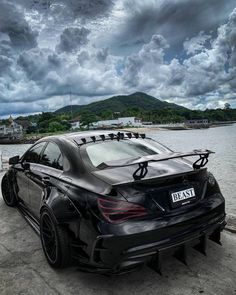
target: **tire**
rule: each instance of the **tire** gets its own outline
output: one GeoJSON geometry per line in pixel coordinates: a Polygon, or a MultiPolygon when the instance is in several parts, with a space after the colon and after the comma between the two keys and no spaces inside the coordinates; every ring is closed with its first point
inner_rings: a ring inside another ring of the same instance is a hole
{"type": "Polygon", "coordinates": [[[9,179],[10,178],[6,175],[5,174],[2,180],[1,186],[2,194],[4,201],[5,202],[7,206],[11,207],[15,207],[16,206],[18,202],[15,194],[13,188],[13,184],[10,183],[9,179]]]}
{"type": "Polygon", "coordinates": [[[54,268],[64,268],[70,265],[71,259],[71,253],[68,233],[66,229],[62,226],[57,224],[54,217],[49,210],[45,209],[41,212],[40,221],[40,236],[44,253],[49,264],[54,268]]]}

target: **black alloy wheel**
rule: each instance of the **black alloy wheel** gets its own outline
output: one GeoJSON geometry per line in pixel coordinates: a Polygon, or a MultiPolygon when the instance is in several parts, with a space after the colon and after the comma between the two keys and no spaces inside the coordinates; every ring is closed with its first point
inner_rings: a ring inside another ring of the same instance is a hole
{"type": "Polygon", "coordinates": [[[48,210],[43,210],[40,220],[40,234],[43,250],[45,254],[47,260],[50,265],[55,268],[62,268],[68,266],[70,262],[70,248],[68,234],[65,228],[57,224],[54,218],[48,210]]]}
{"type": "Polygon", "coordinates": [[[14,192],[13,187],[10,183],[9,179],[7,175],[4,175],[3,179],[2,180],[1,186],[2,194],[4,200],[7,206],[14,207],[17,205],[17,199],[14,192]]]}

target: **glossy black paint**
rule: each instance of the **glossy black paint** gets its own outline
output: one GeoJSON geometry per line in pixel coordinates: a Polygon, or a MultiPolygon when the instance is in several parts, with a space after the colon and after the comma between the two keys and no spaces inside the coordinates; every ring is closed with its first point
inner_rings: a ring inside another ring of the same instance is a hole
{"type": "Polygon", "coordinates": [[[63,170],[57,169],[37,163],[31,163],[25,166],[26,153],[19,161],[15,161],[7,173],[19,202],[19,207],[35,229],[39,232],[39,218],[43,208],[47,207],[54,216],[58,224],[63,224],[68,230],[73,257],[84,270],[109,273],[116,273],[125,272],[144,263],[152,263],[158,259],[161,253],[171,248],[176,249],[190,243],[202,241],[204,237],[215,237],[223,228],[225,224],[225,203],[217,182],[212,187],[208,180],[207,168],[193,169],[191,162],[185,159],[173,159],[149,165],[147,174],[143,180],[135,181],[132,176],[134,171],[138,166],[130,166],[99,170],[93,167],[86,153],[86,145],[93,144],[94,138],[91,143],[77,144],[82,138],[101,135],[101,132],[84,132],[80,133],[45,138],[37,142],[30,150],[40,144],[42,148],[39,159],[48,143],[52,143],[58,146],[61,152],[63,160],[63,170]],[[110,223],[103,218],[98,210],[97,197],[112,198],[139,204],[145,207],[148,212],[147,216],[119,223],[110,223]],[[186,188],[190,186],[194,187],[197,195],[196,200],[182,207],[172,208],[169,197],[170,192],[186,188]]]}

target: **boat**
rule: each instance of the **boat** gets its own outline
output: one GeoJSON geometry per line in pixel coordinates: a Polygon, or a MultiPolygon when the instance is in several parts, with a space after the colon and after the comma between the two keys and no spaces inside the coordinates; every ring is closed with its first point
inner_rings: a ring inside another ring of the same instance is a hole
{"type": "Polygon", "coordinates": [[[22,138],[20,137],[11,136],[5,135],[7,136],[0,136],[0,144],[18,144],[22,143],[22,138]]]}

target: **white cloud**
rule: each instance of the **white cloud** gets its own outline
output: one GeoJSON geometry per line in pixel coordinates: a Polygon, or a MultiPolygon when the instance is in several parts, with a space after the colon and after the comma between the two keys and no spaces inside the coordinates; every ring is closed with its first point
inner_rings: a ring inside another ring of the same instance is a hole
{"type": "MultiPolygon", "coordinates": [[[[219,27],[217,36],[211,40],[207,47],[204,46],[206,41],[210,39],[210,35],[206,35],[201,32],[196,36],[184,43],[185,49],[192,56],[186,57],[182,63],[176,57],[169,62],[165,61],[164,54],[167,48],[166,41],[162,42],[166,46],[154,48],[153,41],[143,46],[137,54],[128,57],[124,74],[124,81],[132,87],[149,91],[158,97],[166,98],[177,103],[179,97],[179,103],[190,106],[206,107],[213,106],[217,107],[221,105],[216,97],[225,97],[221,87],[228,85],[227,89],[228,94],[234,91],[236,84],[235,74],[236,70],[233,63],[235,55],[236,36],[235,32],[236,28],[236,9],[231,13],[227,23],[219,27]],[[185,103],[180,100],[184,97],[185,103]],[[209,102],[209,100],[214,100],[214,102],[209,102]]],[[[161,38],[156,36],[155,38],[161,38]]]]}
{"type": "Polygon", "coordinates": [[[232,11],[232,0],[222,8],[221,2],[212,8],[213,2],[200,1],[193,4],[193,0],[166,1],[156,0],[141,1],[131,0],[120,0],[116,2],[105,0],[95,1],[71,1],[57,0],[50,2],[46,10],[42,0],[40,6],[32,6],[32,1],[21,0],[13,7],[13,0],[3,0],[0,5],[0,114],[6,114],[12,110],[26,113],[55,109],[69,103],[68,96],[72,93],[73,103],[83,103],[121,93],[131,93],[137,91],[145,91],[154,96],[192,108],[218,107],[228,101],[234,105],[236,96],[236,9],[232,11]],[[223,9],[213,16],[205,17],[206,13],[219,7],[223,9]],[[194,4],[195,10],[189,10],[194,4]]]}
{"type": "Polygon", "coordinates": [[[207,40],[211,39],[211,35],[206,35],[202,30],[198,35],[190,39],[187,39],[183,44],[183,46],[188,55],[194,54],[205,49],[206,41],[209,41],[207,40]]]}

